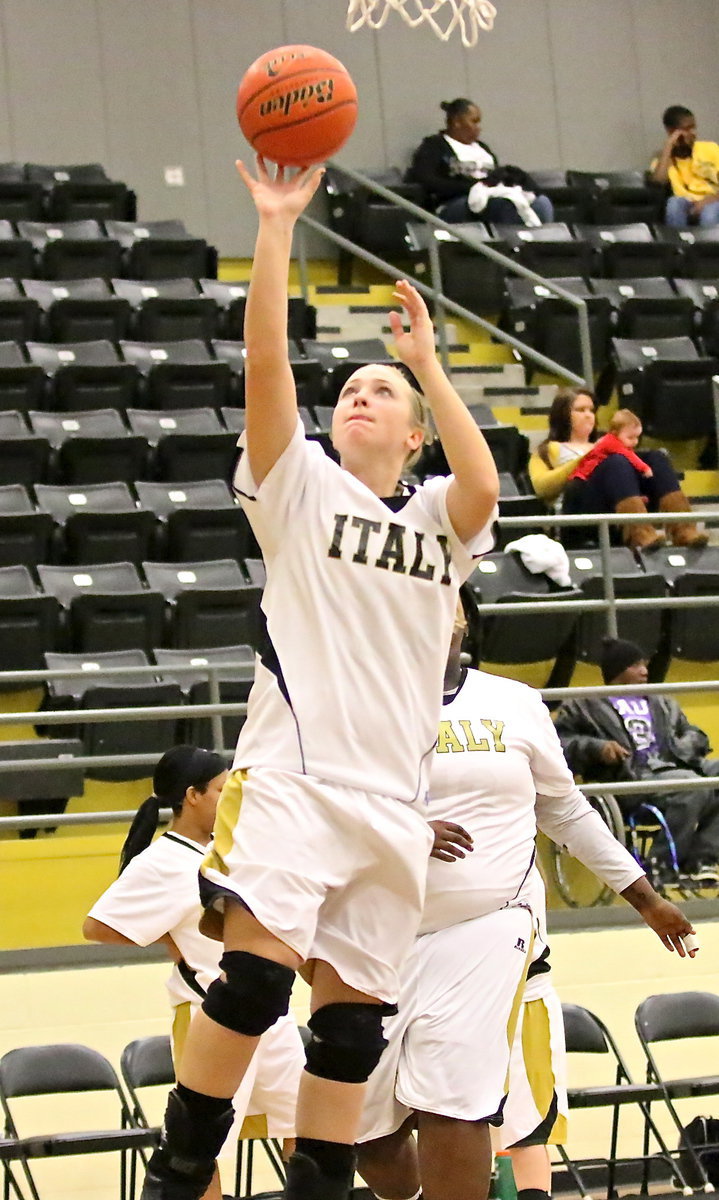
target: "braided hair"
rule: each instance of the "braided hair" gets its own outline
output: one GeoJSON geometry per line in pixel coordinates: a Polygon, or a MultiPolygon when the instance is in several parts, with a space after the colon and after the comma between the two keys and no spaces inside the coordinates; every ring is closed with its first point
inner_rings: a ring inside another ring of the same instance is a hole
{"type": "Polygon", "coordinates": [[[188,745],[178,745],[167,751],[157,763],[153,777],[153,793],[139,807],[129,830],[121,851],[119,873],[121,874],[133,858],[149,846],[156,831],[161,808],[171,808],[176,817],[182,812],[186,791],[191,786],[203,792],[211,780],[227,769],[227,763],[219,753],[188,745]]]}

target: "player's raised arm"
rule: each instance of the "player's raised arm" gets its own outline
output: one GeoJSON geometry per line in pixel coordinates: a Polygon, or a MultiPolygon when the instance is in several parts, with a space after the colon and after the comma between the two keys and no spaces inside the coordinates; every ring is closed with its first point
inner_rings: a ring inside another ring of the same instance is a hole
{"type": "Polygon", "coordinates": [[[453,528],[462,541],[468,541],[486,525],[490,518],[499,494],[499,483],[496,467],[486,440],[440,365],[436,355],[433,326],[426,306],[419,292],[403,279],[396,284],[396,294],[406,312],[410,326],[409,332],[404,330],[400,313],[390,313],[390,323],[399,357],[416,377],[432,413],[437,431],[454,479],[447,493],[448,512],[453,528]]]}
{"type": "Polygon", "coordinates": [[[256,178],[238,161],[237,169],[251,194],[260,218],[245,316],[244,334],[246,347],[245,394],[247,451],[254,481],[259,485],[288,445],[297,422],[296,390],[289,362],[287,329],[288,315],[288,274],[294,225],[316,190],[322,175],[321,168],[306,169],[290,175],[280,166],[272,179],[263,159],[258,157],[256,178]]]}

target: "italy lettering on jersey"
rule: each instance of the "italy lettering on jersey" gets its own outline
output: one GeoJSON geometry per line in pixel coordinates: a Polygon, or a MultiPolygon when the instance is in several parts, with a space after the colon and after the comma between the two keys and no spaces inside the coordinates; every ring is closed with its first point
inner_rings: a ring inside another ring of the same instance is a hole
{"type": "Polygon", "coordinates": [[[238,769],[265,766],[307,774],[410,802],[426,793],[428,771],[436,738],[442,681],[459,586],[472,571],[477,557],[492,548],[491,522],[466,546],[453,531],[445,500],[451,479],[440,477],[385,501],[329,458],[317,443],[307,442],[299,420],[292,441],[258,488],[252,478],[246,453],[241,454],[233,482],[263,553],[268,576],[262,602],[268,639],[259,661],[234,764],[238,769]]]}
{"type": "Polygon", "coordinates": [[[431,768],[429,802],[423,809],[426,820],[446,819],[464,826],[473,837],[474,851],[455,863],[430,860],[424,913],[419,932],[428,932],[493,911],[519,900],[532,902],[528,883],[534,858],[536,828],[535,805],[537,791],[574,793],[575,787],[551,721],[538,693],[520,683],[468,669],[456,695],[443,705],[436,750],[431,768]]]}

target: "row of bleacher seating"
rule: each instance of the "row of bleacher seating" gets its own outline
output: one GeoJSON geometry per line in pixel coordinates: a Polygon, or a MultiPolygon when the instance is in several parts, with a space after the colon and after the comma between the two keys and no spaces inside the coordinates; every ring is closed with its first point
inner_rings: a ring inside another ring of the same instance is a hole
{"type": "Polygon", "coordinates": [[[679,230],[639,223],[621,226],[571,226],[561,223],[546,224],[535,229],[512,226],[486,226],[479,221],[455,226],[456,230],[471,241],[469,246],[446,231],[415,222],[406,223],[404,243],[396,252],[409,260],[417,277],[426,277],[430,274],[429,247],[433,239],[437,245],[444,292],[449,298],[477,312],[496,312],[502,309],[508,275],[503,267],[478,253],[473,247],[484,245],[547,278],[635,279],[640,277],[714,280],[719,278],[719,228],[679,230]]]}
{"type": "MultiPolygon", "coordinates": [[[[577,663],[598,663],[607,619],[603,612],[578,613],[561,609],[566,600],[599,600],[605,595],[601,554],[597,549],[579,548],[568,551],[571,587],[561,589],[544,574],[531,574],[516,553],[494,552],[484,557],[469,581],[478,605],[490,603],[556,601],[556,610],[531,616],[516,614],[485,614],[479,606],[472,636],[472,656],[478,662],[506,668],[546,663],[546,674],[537,684],[545,686],[551,673],[553,686],[568,686],[577,663]]],[[[719,597],[719,547],[709,546],[700,549],[664,547],[647,554],[616,546],[610,551],[614,592],[618,599],[694,596],[719,597]]],[[[619,636],[641,645],[653,663],[653,681],[660,681],[671,658],[709,662],[719,661],[719,626],[717,607],[662,609],[658,607],[618,611],[619,636]]]]}
{"type": "Polygon", "coordinates": [[[259,553],[243,510],[234,500],[226,483],[221,478],[180,484],[136,481],[132,492],[127,483],[118,481],[81,487],[35,483],[34,500],[23,485],[0,486],[0,567],[22,563],[34,572],[39,564],[74,564],[128,562],[138,565],[145,560],[187,561],[232,558],[239,561],[259,553]]]}
{"type": "MultiPolygon", "coordinates": [[[[259,604],[265,571],[260,559],[223,559],[207,561],[173,562],[152,561],[70,565],[37,564],[38,585],[26,566],[0,568],[0,634],[4,669],[23,670],[42,669],[44,653],[51,649],[81,653],[162,647],[189,648],[245,643],[257,646],[261,628],[259,604]]],[[[469,581],[478,605],[474,621],[472,656],[480,663],[525,664],[566,659],[568,683],[575,662],[598,662],[606,620],[603,613],[563,610],[563,602],[574,599],[598,600],[604,596],[601,556],[597,550],[579,549],[570,552],[571,587],[558,589],[544,574],[532,575],[514,553],[498,552],[485,556],[469,581]],[[556,610],[533,617],[483,613],[480,605],[511,600],[556,601],[556,610]]],[[[660,598],[672,595],[715,596],[719,594],[719,548],[657,550],[647,558],[619,546],[611,551],[615,593],[620,598],[660,598]]],[[[669,626],[672,656],[708,661],[719,659],[719,625],[711,608],[702,619],[694,609],[663,610],[659,606],[638,611],[619,611],[620,636],[640,643],[652,659],[659,651],[669,626]]]]}
{"type": "MultiPolygon", "coordinates": [[[[245,285],[206,279],[183,278],[156,280],[105,279],[95,278],[50,280],[0,278],[0,341],[42,341],[66,343],[105,339],[115,342],[130,337],[148,341],[182,340],[187,338],[242,340],[247,290],[245,285]]],[[[316,309],[300,298],[292,297],[289,302],[288,334],[293,339],[316,338],[316,309]]]]}
{"type": "Polygon", "coordinates": [[[6,162],[0,164],[0,219],[12,220],[43,220],[60,221],[82,219],[114,219],[133,221],[136,216],[136,195],[124,182],[109,178],[102,164],[53,165],[32,163],[6,162]]]}
{"type": "MultiPolygon", "coordinates": [[[[46,483],[84,485],[115,481],[130,483],[143,479],[176,482],[226,477],[233,461],[237,437],[244,430],[245,409],[222,406],[218,412],[210,407],[167,410],[127,409],[123,413],[113,408],[59,412],[0,410],[0,436],[3,440],[3,453],[0,457],[0,485],[46,483]]],[[[471,408],[487,439],[499,471],[513,476],[513,487],[505,492],[508,498],[520,491],[528,456],[528,439],[513,425],[498,423],[484,403],[471,408]]],[[[327,405],[298,408],[307,435],[331,454],[330,429],[333,409],[327,405]]],[[[427,446],[414,473],[447,474],[448,466],[439,442],[427,446]]]]}
{"type": "Polygon", "coordinates": [[[121,276],[147,280],[180,277],[217,277],[217,250],[201,238],[192,237],[181,220],[163,220],[146,222],[86,219],[62,222],[16,221],[0,220],[0,276],[14,278],[62,279],[92,277],[112,278],[121,276]]]}
{"type": "MultiPolygon", "coordinates": [[[[139,400],[158,408],[209,405],[215,408],[244,404],[245,343],[220,339],[187,338],[155,342],[121,339],[116,344],[105,338],[71,343],[0,342],[0,409],[52,409],[114,407],[121,411],[139,400]]],[[[336,344],[307,339],[289,344],[289,357],[296,384],[299,405],[333,406],[345,380],[361,365],[372,362],[395,363],[381,338],[370,338],[336,344]]]]}
{"type": "Polygon", "coordinates": [[[102,651],[141,649],[147,654],[157,647],[184,649],[247,643],[257,647],[261,628],[259,604],[265,575],[260,560],[250,560],[249,566],[241,566],[235,559],[185,563],[143,562],[139,568],[130,562],[73,566],[39,564],[36,569],[40,584],[35,583],[28,567],[18,565],[0,568],[0,638],[4,670],[43,670],[45,653],[51,650],[90,654],[102,651]]]}

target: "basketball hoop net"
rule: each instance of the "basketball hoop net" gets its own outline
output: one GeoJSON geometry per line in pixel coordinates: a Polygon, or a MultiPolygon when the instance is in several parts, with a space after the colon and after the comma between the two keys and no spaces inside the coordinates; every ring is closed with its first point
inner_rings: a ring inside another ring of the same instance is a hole
{"type": "Polygon", "coordinates": [[[476,45],[480,30],[488,31],[492,30],[497,11],[495,5],[488,0],[349,0],[347,23],[348,30],[353,32],[364,26],[380,30],[384,25],[390,12],[395,10],[412,29],[425,22],[442,41],[447,41],[455,30],[459,29],[463,45],[470,48],[476,45]]]}

